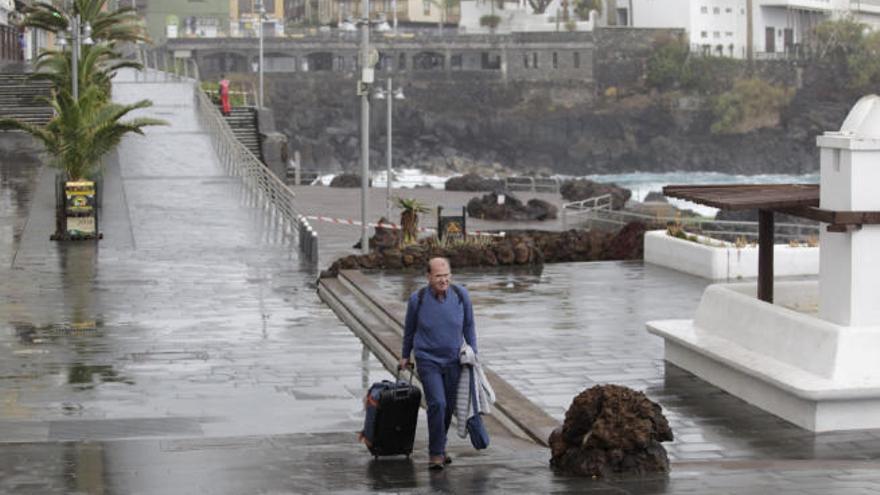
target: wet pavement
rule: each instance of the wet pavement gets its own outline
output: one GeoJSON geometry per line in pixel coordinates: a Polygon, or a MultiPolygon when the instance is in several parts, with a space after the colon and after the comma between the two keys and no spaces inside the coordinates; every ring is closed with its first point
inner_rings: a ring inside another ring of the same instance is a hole
{"type": "MultiPolygon", "coordinates": [[[[812,434],[748,404],[678,368],[663,361],[663,341],[645,332],[644,321],[693,315],[708,280],[641,262],[554,263],[537,270],[489,270],[455,273],[455,281],[467,287],[473,298],[482,357],[494,371],[560,421],[575,394],[596,384],[614,383],[643,391],[662,406],[677,439],[665,445],[673,462],[758,459],[773,460],[787,459],[880,460],[880,430],[812,434]]],[[[425,280],[421,274],[385,274],[376,272],[370,276],[388,296],[402,301],[425,280]]]]}
{"type": "MultiPolygon", "coordinates": [[[[0,404],[0,493],[361,493],[372,491],[414,493],[815,493],[873,493],[878,491],[880,442],[868,432],[815,437],[761,414],[685,373],[665,370],[657,343],[643,331],[643,321],[658,316],[654,308],[665,305],[664,315],[679,316],[693,306],[702,286],[697,281],[634,264],[551,265],[539,274],[529,272],[456,274],[475,294],[483,346],[493,368],[557,416],[578,388],[607,380],[642,388],[667,407],[679,440],[670,450],[677,462],[669,478],[609,482],[557,477],[547,467],[547,450],[499,434],[488,451],[477,453],[455,438],[450,446],[457,462],[437,476],[425,470],[425,430],[418,430],[415,459],[373,461],[354,437],[362,422],[362,394],[369,382],[390,376],[314,294],[314,269],[298,261],[296,251],[236,180],[225,176],[193,114],[191,88],[185,84],[133,84],[119,81],[113,96],[124,101],[150,96],[157,105],[143,113],[168,119],[172,126],[147,130],[147,137],[127,137],[108,162],[100,243],[51,243],[53,170],[35,167],[33,153],[0,154],[0,404]],[[567,295],[554,293],[564,284],[572,287],[567,295]],[[700,454],[692,458],[684,455],[689,448],[700,454]]],[[[414,286],[389,277],[385,283],[399,298],[414,286]]],[[[21,136],[0,135],[6,151],[21,136]]]]}

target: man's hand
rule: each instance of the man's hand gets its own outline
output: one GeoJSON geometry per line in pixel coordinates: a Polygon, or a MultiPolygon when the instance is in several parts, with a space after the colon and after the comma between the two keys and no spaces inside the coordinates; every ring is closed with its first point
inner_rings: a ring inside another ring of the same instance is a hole
{"type": "Polygon", "coordinates": [[[411,361],[407,358],[401,358],[399,361],[399,368],[401,369],[405,369],[410,366],[411,366],[411,361]]]}

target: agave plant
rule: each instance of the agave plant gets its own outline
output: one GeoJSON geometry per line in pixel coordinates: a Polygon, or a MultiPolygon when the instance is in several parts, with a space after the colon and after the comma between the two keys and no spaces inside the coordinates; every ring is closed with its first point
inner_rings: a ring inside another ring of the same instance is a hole
{"type": "Polygon", "coordinates": [[[52,3],[45,1],[37,2],[27,7],[25,16],[21,24],[22,26],[42,29],[56,33],[67,29],[72,16],[79,15],[81,22],[90,24],[92,30],[91,35],[93,39],[114,42],[119,41],[126,42],[149,41],[135,9],[127,7],[114,10],[106,9],[109,0],[74,0],[72,6],[67,8],[57,7],[52,3]]]}
{"type": "Polygon", "coordinates": [[[418,215],[422,213],[429,213],[431,209],[416,199],[397,197],[395,201],[396,206],[402,210],[400,219],[401,227],[403,234],[403,242],[405,246],[416,242],[418,237],[418,227],[419,219],[418,215]]]}
{"type": "Polygon", "coordinates": [[[37,126],[11,119],[0,119],[0,129],[17,129],[30,134],[42,143],[45,149],[51,155],[51,164],[63,170],[68,180],[78,180],[88,178],[98,170],[102,156],[118,144],[125,134],[132,133],[142,134],[145,126],[166,125],[165,121],[149,118],[137,118],[126,121],[120,120],[134,110],[151,106],[151,101],[144,100],[128,105],[124,105],[108,102],[101,88],[94,86],[87,86],[81,94],[79,100],[73,98],[69,91],[63,90],[57,92],[49,102],[57,115],[43,127],[37,126]]]}

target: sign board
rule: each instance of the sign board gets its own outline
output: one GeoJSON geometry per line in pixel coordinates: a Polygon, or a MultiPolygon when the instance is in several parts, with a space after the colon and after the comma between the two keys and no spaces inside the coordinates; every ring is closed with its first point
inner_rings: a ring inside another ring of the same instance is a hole
{"type": "Polygon", "coordinates": [[[67,236],[76,237],[91,237],[97,235],[96,206],[96,189],[94,181],[69,181],[64,183],[64,204],[67,236]]]}
{"type": "Polygon", "coordinates": [[[460,215],[451,216],[442,214],[443,207],[438,205],[438,235],[440,239],[464,239],[466,235],[466,212],[463,207],[460,215]]]}

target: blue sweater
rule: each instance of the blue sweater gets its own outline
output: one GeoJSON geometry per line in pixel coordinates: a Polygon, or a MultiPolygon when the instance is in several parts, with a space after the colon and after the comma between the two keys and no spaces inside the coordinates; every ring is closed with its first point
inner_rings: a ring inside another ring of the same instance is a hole
{"type": "Polygon", "coordinates": [[[408,358],[414,349],[416,360],[428,360],[443,365],[458,362],[460,349],[464,339],[476,353],[477,349],[473,310],[468,291],[459,285],[462,295],[461,301],[453,288],[450,286],[443,301],[439,301],[430,288],[426,288],[417,319],[415,310],[418,305],[418,291],[414,292],[409,298],[405,320],[402,356],[408,358]]]}

